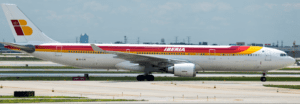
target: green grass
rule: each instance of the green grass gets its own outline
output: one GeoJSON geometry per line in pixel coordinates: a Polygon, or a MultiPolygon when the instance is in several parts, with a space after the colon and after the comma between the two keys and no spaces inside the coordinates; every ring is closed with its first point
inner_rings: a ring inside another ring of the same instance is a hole
{"type": "MultiPolygon", "coordinates": [[[[155,77],[155,81],[201,81],[205,80],[212,81],[250,81],[260,81],[260,77],[155,77]]],[[[18,79],[15,77],[2,77],[0,80],[6,80],[11,81],[19,80],[23,81],[26,80],[32,80],[37,81],[35,80],[44,81],[71,81],[72,79],[72,77],[19,77],[19,79],[18,79]]],[[[136,78],[134,77],[90,77],[90,81],[136,81],[136,78]]],[[[267,77],[267,81],[300,81],[300,77],[267,77]]]]}
{"type": "Polygon", "coordinates": [[[0,66],[0,69],[80,69],[75,67],[69,66],[27,66],[29,67],[23,66],[0,66]]]}
{"type": "Polygon", "coordinates": [[[117,99],[6,99],[4,100],[0,100],[0,103],[32,103],[47,102],[101,102],[116,101],[138,101],[136,100],[117,99]]]}
{"type": "Polygon", "coordinates": [[[300,89],[300,85],[264,85],[262,86],[268,87],[272,87],[285,88],[296,89],[300,89]]]}
{"type": "Polygon", "coordinates": [[[43,60],[33,57],[22,57],[18,58],[14,57],[0,57],[0,61],[41,61],[43,60]]]}
{"type": "Polygon", "coordinates": [[[281,68],[283,69],[278,69],[281,70],[300,70],[300,68],[281,68]]]}
{"type": "MultiPolygon", "coordinates": [[[[27,97],[21,97],[7,96],[1,96],[0,94],[0,98],[79,98],[79,97],[75,97],[63,96],[41,96],[27,97]]],[[[80,97],[81,98],[87,98],[85,97],[80,97]]]]}

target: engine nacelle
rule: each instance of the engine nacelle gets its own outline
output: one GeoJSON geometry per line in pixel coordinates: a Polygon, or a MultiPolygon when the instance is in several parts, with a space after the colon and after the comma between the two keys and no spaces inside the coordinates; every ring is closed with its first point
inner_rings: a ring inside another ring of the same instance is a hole
{"type": "Polygon", "coordinates": [[[184,63],[180,64],[174,64],[174,66],[168,67],[167,71],[168,73],[172,73],[176,76],[183,77],[194,77],[196,76],[195,65],[196,64],[190,63],[184,63]]]}

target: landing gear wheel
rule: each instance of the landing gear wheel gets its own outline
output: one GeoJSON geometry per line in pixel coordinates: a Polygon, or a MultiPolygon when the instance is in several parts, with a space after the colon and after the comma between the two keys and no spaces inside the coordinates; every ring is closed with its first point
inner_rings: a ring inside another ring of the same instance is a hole
{"type": "Polygon", "coordinates": [[[149,81],[154,81],[154,76],[152,75],[146,75],[146,80],[149,81]]]}
{"type": "Polygon", "coordinates": [[[266,77],[261,77],[260,81],[261,80],[263,82],[265,82],[267,80],[266,77]]]}
{"type": "Polygon", "coordinates": [[[137,81],[145,81],[145,76],[143,75],[139,75],[136,77],[137,81]]]}

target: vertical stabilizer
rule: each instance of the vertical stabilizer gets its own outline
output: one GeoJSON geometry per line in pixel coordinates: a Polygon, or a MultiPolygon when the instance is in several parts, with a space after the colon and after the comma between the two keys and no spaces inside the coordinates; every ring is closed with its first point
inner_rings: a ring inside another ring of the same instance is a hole
{"type": "Polygon", "coordinates": [[[40,29],[35,26],[17,6],[18,5],[12,4],[1,4],[3,10],[14,37],[16,42],[19,43],[57,43],[57,41],[55,41],[44,34],[40,29]]]}

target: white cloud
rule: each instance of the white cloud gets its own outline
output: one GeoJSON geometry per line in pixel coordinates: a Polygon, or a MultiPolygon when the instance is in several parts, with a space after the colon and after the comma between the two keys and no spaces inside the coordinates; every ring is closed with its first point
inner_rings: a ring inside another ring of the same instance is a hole
{"type": "Polygon", "coordinates": [[[123,13],[127,12],[131,10],[130,8],[123,6],[121,6],[112,10],[111,11],[110,13],[112,14],[123,13]]]}
{"type": "Polygon", "coordinates": [[[231,24],[227,21],[226,20],[228,19],[221,17],[216,17],[216,16],[212,18],[213,21],[217,21],[220,22],[220,25],[225,26],[229,26],[231,24]]]}
{"type": "Polygon", "coordinates": [[[199,12],[197,11],[202,11],[206,12],[210,11],[216,7],[216,5],[212,3],[206,2],[202,2],[204,3],[196,3],[191,5],[191,7],[194,11],[199,12]]]}
{"type": "Polygon", "coordinates": [[[283,7],[285,11],[289,11],[293,9],[300,9],[300,3],[286,3],[281,5],[283,6],[283,7]]]}
{"type": "Polygon", "coordinates": [[[274,9],[272,8],[278,5],[277,4],[273,4],[267,3],[264,5],[266,6],[270,9],[274,9]]]}
{"type": "Polygon", "coordinates": [[[211,30],[216,30],[220,28],[213,25],[210,25],[205,28],[211,30]]]}
{"type": "Polygon", "coordinates": [[[168,12],[169,11],[171,11],[181,9],[182,5],[182,4],[175,2],[168,2],[163,5],[160,5],[157,7],[151,9],[150,11],[155,12],[156,12],[160,15],[162,15],[168,12]]]}
{"type": "Polygon", "coordinates": [[[46,11],[51,15],[46,17],[46,18],[51,20],[56,19],[56,20],[60,20],[64,19],[71,20],[75,21],[79,19],[83,19],[87,21],[88,22],[94,21],[92,20],[95,19],[95,18],[100,21],[102,21],[102,18],[101,17],[97,17],[97,18],[93,15],[95,14],[90,13],[86,13],[74,14],[65,14],[65,13],[60,15],[55,12],[56,11],[52,11],[48,10],[50,11],[46,11]]]}
{"type": "Polygon", "coordinates": [[[164,20],[160,20],[154,19],[150,21],[152,22],[150,23],[162,25],[168,24],[170,23],[164,20]]]}
{"type": "Polygon", "coordinates": [[[147,32],[149,29],[148,28],[144,28],[141,30],[147,32]]]}
{"type": "Polygon", "coordinates": [[[120,6],[118,9],[120,10],[118,11],[125,12],[126,12],[130,10],[130,9],[124,6],[120,6]]]}
{"type": "Polygon", "coordinates": [[[140,6],[142,8],[147,8],[149,6],[147,4],[143,3],[141,3],[140,6]]]}
{"type": "Polygon", "coordinates": [[[79,16],[89,22],[92,21],[90,20],[96,17],[92,14],[90,13],[86,13],[79,16]]]}
{"type": "Polygon", "coordinates": [[[35,8],[34,12],[40,12],[42,10],[36,9],[35,8]]]}
{"type": "Polygon", "coordinates": [[[142,2],[142,0],[131,0],[137,2],[142,2]]]}
{"type": "Polygon", "coordinates": [[[222,22],[221,25],[225,26],[229,26],[231,24],[228,22],[222,22]]]}
{"type": "Polygon", "coordinates": [[[300,9],[300,3],[296,3],[292,6],[296,9],[300,9]]]}
{"type": "Polygon", "coordinates": [[[222,11],[230,10],[233,8],[230,6],[231,5],[226,3],[220,2],[215,3],[205,2],[198,2],[200,3],[191,4],[191,9],[192,7],[193,11],[197,12],[201,11],[206,12],[210,11],[216,8],[219,10],[224,10],[222,11]]]}
{"type": "Polygon", "coordinates": [[[255,4],[257,5],[250,5],[244,8],[244,9],[248,11],[253,12],[260,9],[261,7],[262,6],[255,4]]]}
{"type": "Polygon", "coordinates": [[[225,18],[221,17],[213,17],[212,20],[217,21],[222,21],[227,20],[225,18]]]}
{"type": "Polygon", "coordinates": [[[229,5],[231,4],[223,3],[217,3],[217,6],[219,10],[231,10],[233,8],[229,5]]]}
{"type": "Polygon", "coordinates": [[[68,12],[72,11],[72,8],[70,7],[63,10],[66,12],[68,12]]]}
{"type": "Polygon", "coordinates": [[[94,11],[105,11],[109,8],[108,7],[107,5],[103,5],[97,2],[93,1],[89,2],[84,3],[83,9],[85,10],[90,9],[94,11]]]}
{"type": "Polygon", "coordinates": [[[58,14],[54,11],[48,10],[50,11],[46,11],[51,15],[46,18],[53,20],[51,19],[60,19],[64,16],[60,15],[56,15],[58,14]]]}
{"type": "Polygon", "coordinates": [[[183,6],[179,3],[175,2],[167,2],[166,4],[158,6],[159,9],[164,10],[172,10],[179,9],[183,6]]]}

